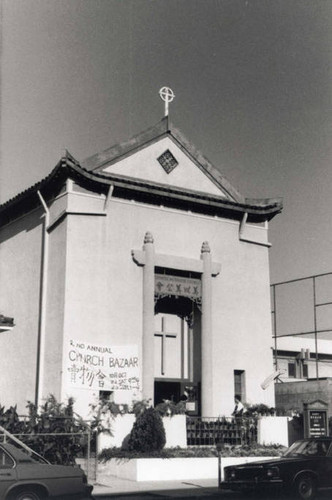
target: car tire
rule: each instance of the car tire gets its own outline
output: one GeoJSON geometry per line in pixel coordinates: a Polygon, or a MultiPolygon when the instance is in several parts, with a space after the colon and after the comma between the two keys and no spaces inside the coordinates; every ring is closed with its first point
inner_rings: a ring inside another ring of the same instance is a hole
{"type": "Polygon", "coordinates": [[[303,500],[312,500],[316,497],[317,489],[316,480],[312,475],[308,474],[303,474],[295,481],[295,492],[298,499],[303,500]]]}
{"type": "Polygon", "coordinates": [[[44,500],[46,497],[39,492],[35,490],[31,489],[23,489],[19,491],[10,496],[10,500],[44,500]]]}

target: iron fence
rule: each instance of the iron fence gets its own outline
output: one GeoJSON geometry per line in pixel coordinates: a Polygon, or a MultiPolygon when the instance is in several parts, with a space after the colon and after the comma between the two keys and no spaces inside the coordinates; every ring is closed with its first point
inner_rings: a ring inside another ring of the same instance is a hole
{"type": "Polygon", "coordinates": [[[257,443],[257,418],[253,417],[238,417],[240,418],[226,417],[211,418],[209,417],[187,417],[187,446],[214,446],[218,443],[224,444],[235,445],[252,444],[257,443]]]}

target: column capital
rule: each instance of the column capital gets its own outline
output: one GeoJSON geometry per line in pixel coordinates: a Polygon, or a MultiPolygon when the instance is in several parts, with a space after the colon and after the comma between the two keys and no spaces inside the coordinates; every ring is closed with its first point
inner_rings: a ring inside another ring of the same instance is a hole
{"type": "Polygon", "coordinates": [[[201,250],[201,254],[207,253],[211,253],[211,251],[208,241],[204,241],[202,244],[201,250]]]}
{"type": "Polygon", "coordinates": [[[145,233],[144,240],[144,244],[152,244],[154,243],[154,239],[152,233],[148,231],[145,233]]]}

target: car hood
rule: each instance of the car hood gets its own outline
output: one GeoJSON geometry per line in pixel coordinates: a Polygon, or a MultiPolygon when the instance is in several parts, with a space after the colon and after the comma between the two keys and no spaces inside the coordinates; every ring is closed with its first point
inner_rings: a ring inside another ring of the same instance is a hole
{"type": "MultiPolygon", "coordinates": [[[[253,468],[258,466],[262,466],[269,467],[274,466],[289,465],[293,463],[304,462],[309,462],[313,460],[313,458],[307,457],[274,457],[276,458],[265,460],[259,460],[247,463],[242,463],[237,465],[229,466],[227,467],[232,468],[239,468],[237,467],[244,468],[242,467],[249,468],[253,468]]],[[[319,457],[322,458],[324,457],[319,457]]],[[[316,460],[317,462],[317,457],[316,460]]]]}

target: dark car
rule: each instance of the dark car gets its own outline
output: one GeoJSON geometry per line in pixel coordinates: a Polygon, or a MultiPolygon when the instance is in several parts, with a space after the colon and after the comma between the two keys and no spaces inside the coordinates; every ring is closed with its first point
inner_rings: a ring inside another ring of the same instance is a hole
{"type": "Polygon", "coordinates": [[[28,452],[17,448],[13,445],[4,443],[0,445],[0,500],[40,500],[57,498],[62,500],[66,498],[76,498],[81,500],[92,498],[91,494],[93,487],[87,483],[87,478],[85,474],[79,467],[55,465],[52,465],[40,456],[36,454],[34,459],[28,452]]]}
{"type": "Polygon", "coordinates": [[[241,490],[256,490],[269,489],[280,490],[293,495],[302,500],[310,500],[314,498],[318,489],[322,488],[332,488],[332,438],[326,437],[310,438],[298,441],[291,445],[282,457],[243,464],[235,466],[229,466],[224,468],[224,479],[220,484],[220,489],[241,490]]]}

